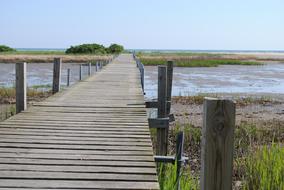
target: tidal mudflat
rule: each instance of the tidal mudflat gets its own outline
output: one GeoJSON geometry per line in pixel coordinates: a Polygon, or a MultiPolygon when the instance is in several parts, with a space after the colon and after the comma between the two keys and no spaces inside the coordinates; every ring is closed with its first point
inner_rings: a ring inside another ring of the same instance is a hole
{"type": "MultiPolygon", "coordinates": [[[[226,65],[222,65],[217,67],[193,67],[195,68],[177,67],[174,68],[173,85],[173,89],[172,96],[186,96],[211,93],[218,94],[226,94],[230,93],[235,94],[260,95],[273,95],[284,94],[284,63],[270,63],[268,64],[253,66],[226,65]]],[[[145,90],[147,98],[151,98],[156,97],[157,91],[157,66],[147,66],[145,73],[145,90]]]]}

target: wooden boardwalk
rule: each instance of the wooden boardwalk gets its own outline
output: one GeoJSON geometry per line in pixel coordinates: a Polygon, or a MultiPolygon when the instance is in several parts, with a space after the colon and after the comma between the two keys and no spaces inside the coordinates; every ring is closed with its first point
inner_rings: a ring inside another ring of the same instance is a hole
{"type": "Polygon", "coordinates": [[[139,72],[131,55],[121,55],[112,63],[106,66],[102,71],[64,91],[57,94],[19,114],[5,121],[0,123],[0,190],[7,189],[132,189],[150,189],[154,190],[159,189],[156,172],[144,100],[141,88],[139,72]]]}

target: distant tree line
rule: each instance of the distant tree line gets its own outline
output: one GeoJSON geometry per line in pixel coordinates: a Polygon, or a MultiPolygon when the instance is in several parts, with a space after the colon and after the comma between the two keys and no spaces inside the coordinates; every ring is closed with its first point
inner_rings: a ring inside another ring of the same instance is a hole
{"type": "Polygon", "coordinates": [[[0,45],[0,52],[8,52],[17,51],[14,49],[4,45],[0,45]]]}
{"type": "Polygon", "coordinates": [[[71,46],[71,47],[67,49],[65,53],[68,54],[118,54],[124,51],[124,47],[121,45],[116,44],[112,44],[108,47],[104,47],[103,45],[97,44],[93,43],[95,44],[84,44],[75,46],[71,46]]]}

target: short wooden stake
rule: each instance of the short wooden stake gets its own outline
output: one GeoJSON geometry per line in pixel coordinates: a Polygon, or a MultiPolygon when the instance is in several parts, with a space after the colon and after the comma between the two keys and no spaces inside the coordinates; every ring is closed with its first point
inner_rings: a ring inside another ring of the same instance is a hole
{"type": "Polygon", "coordinates": [[[20,113],[22,111],[26,110],[27,106],[27,96],[26,79],[26,63],[17,63],[16,66],[16,113],[20,113]]]}
{"type": "MultiPolygon", "coordinates": [[[[166,102],[167,90],[167,67],[165,66],[158,66],[158,112],[157,114],[158,118],[166,118],[167,116],[166,110],[167,110],[166,102]]],[[[169,130],[164,128],[162,129],[157,128],[157,155],[167,155],[167,147],[168,143],[167,138],[167,130],[169,130]]]]}
{"type": "Polygon", "coordinates": [[[61,76],[61,71],[62,59],[60,58],[54,58],[53,76],[53,91],[52,89],[53,94],[59,92],[60,90],[61,77],[60,74],[61,76]]]}
{"type": "Polygon", "coordinates": [[[70,84],[71,70],[69,67],[67,70],[67,85],[69,88],[70,84]]]}
{"type": "Polygon", "coordinates": [[[201,190],[232,190],[232,180],[233,158],[234,141],[233,139],[234,135],[235,121],[235,103],[229,100],[224,100],[209,98],[205,98],[204,104],[203,125],[202,131],[201,164],[201,190]]]}

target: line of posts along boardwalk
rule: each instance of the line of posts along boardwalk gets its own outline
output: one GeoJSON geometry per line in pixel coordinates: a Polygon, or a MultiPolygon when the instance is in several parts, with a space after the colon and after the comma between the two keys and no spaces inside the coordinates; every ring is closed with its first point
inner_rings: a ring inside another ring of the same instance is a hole
{"type": "Polygon", "coordinates": [[[0,123],[0,189],[104,189],[149,189],[154,190],[159,189],[155,163],[153,157],[153,152],[143,94],[140,82],[140,74],[131,55],[125,54],[118,57],[101,71],[68,89],[58,93],[18,114],[5,121],[0,123]]]}

